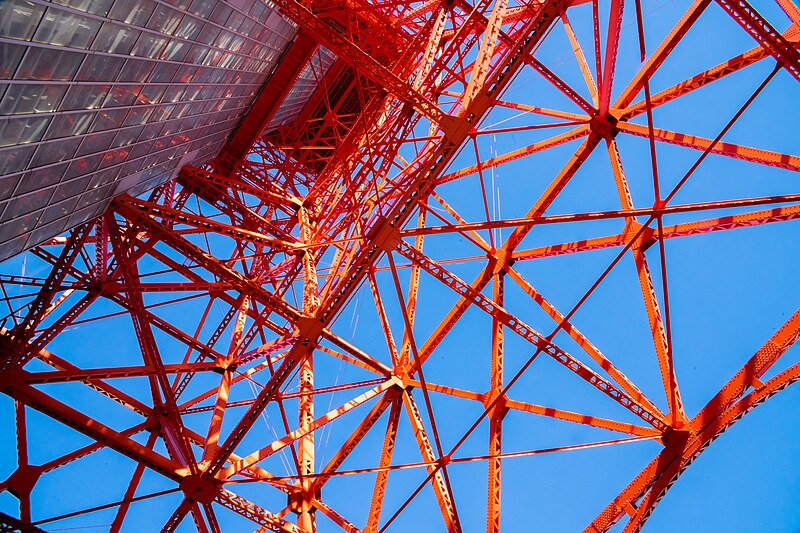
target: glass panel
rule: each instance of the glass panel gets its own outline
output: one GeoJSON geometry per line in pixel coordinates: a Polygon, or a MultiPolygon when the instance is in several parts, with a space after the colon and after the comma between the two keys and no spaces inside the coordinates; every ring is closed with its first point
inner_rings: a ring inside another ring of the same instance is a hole
{"type": "Polygon", "coordinates": [[[122,126],[140,125],[145,123],[152,112],[154,108],[144,107],[135,107],[129,111],[127,116],[122,126]]]}
{"type": "Polygon", "coordinates": [[[150,118],[150,122],[159,122],[166,119],[172,111],[175,105],[170,105],[168,106],[160,106],[155,108],[150,118]]]}
{"type": "MultiPolygon", "coordinates": [[[[40,224],[46,224],[50,222],[66,216],[73,212],[78,201],[78,197],[74,197],[65,200],[54,205],[49,206],[44,212],[40,224]]],[[[55,201],[51,199],[51,203],[55,201]]],[[[67,223],[65,219],[63,223],[67,223]]]]}
{"type": "Polygon", "coordinates": [[[81,141],[80,137],[47,142],[40,144],[34,157],[31,162],[30,167],[33,168],[69,159],[73,157],[81,141]]]}
{"type": "Polygon", "coordinates": [[[265,5],[262,2],[256,1],[252,3],[250,10],[250,15],[254,18],[260,20],[262,16],[267,9],[265,5]]]}
{"type": "Polygon", "coordinates": [[[8,174],[23,170],[26,166],[36,147],[34,146],[21,146],[3,150],[0,150],[0,175],[8,174]]]}
{"type": "Polygon", "coordinates": [[[216,66],[223,55],[222,51],[211,50],[207,56],[203,60],[201,64],[211,66],[216,66]]]}
{"type": "Polygon", "coordinates": [[[101,160],[103,154],[98,154],[91,156],[80,158],[70,163],[64,175],[64,179],[69,179],[78,176],[86,176],[95,171],[101,160]]]}
{"type": "Polygon", "coordinates": [[[186,15],[181,22],[177,30],[173,35],[190,40],[194,40],[200,32],[204,24],[204,21],[186,15]]]}
{"type": "Polygon", "coordinates": [[[227,23],[229,17],[233,11],[231,7],[227,5],[223,2],[218,2],[215,7],[209,19],[210,21],[223,26],[227,23]]]}
{"type": "MultiPolygon", "coordinates": [[[[167,86],[149,85],[145,85],[142,90],[139,96],[138,102],[144,104],[160,103],[162,95],[163,95],[167,86]]],[[[156,67],[157,70],[160,67],[156,67]]]]}
{"type": "Polygon", "coordinates": [[[93,109],[100,107],[111,87],[108,85],[73,85],[69,90],[61,106],[62,110],[93,109]]]}
{"type": "Polygon", "coordinates": [[[155,8],[156,4],[151,0],[116,0],[108,17],[129,24],[143,27],[149,19],[155,8]]]}
{"type": "Polygon", "coordinates": [[[177,61],[183,61],[185,58],[190,48],[190,44],[185,42],[177,41],[172,40],[167,46],[162,54],[161,58],[166,60],[177,61]]]}
{"type": "Polygon", "coordinates": [[[97,172],[92,176],[92,180],[86,190],[96,189],[104,185],[108,185],[112,183],[117,179],[117,175],[124,176],[127,174],[123,174],[119,171],[119,167],[113,167],[115,168],[110,168],[97,172]]]}
{"type": "MultiPolygon", "coordinates": [[[[0,261],[2,261],[13,256],[22,251],[25,247],[28,239],[28,235],[22,235],[17,237],[3,243],[3,245],[0,249],[0,261]]],[[[8,224],[8,227],[11,228],[15,226],[15,222],[8,224]]]]}
{"type": "Polygon", "coordinates": [[[52,200],[55,202],[70,198],[77,198],[79,194],[85,190],[91,178],[87,177],[81,177],[63,183],[57,187],[52,200]]]}
{"type": "MultiPolygon", "coordinates": [[[[57,167],[44,168],[31,171],[25,173],[15,193],[18,195],[40,190],[56,184],[60,181],[63,171],[67,167],[64,165],[58,165],[57,167]]],[[[54,189],[49,192],[52,193],[54,189]]]]}
{"type": "Polygon", "coordinates": [[[10,197],[16,187],[18,182],[21,175],[14,175],[12,176],[6,176],[0,177],[0,200],[4,200],[10,197]]]}
{"type": "MultiPolygon", "coordinates": [[[[120,148],[119,150],[120,156],[123,160],[128,162],[121,166],[120,173],[119,172],[120,177],[126,176],[137,173],[141,168],[145,168],[143,164],[147,158],[141,156],[146,154],[135,154],[139,145],[137,145],[120,148]]],[[[137,177],[137,181],[140,182],[145,178],[144,174],[137,177]]]]}
{"type": "Polygon", "coordinates": [[[187,62],[196,64],[200,62],[202,59],[206,55],[208,51],[208,47],[204,46],[200,44],[194,44],[191,48],[185,59],[187,62]]]}
{"type": "Polygon", "coordinates": [[[217,0],[194,0],[191,5],[189,11],[205,19],[213,12],[217,0]]]}
{"type": "Polygon", "coordinates": [[[238,32],[240,27],[242,23],[245,19],[245,17],[242,13],[234,11],[230,16],[225,26],[229,29],[235,32],[238,32]]]}
{"type": "Polygon", "coordinates": [[[153,146],[153,142],[145,142],[134,145],[128,158],[128,162],[123,165],[120,171],[120,176],[125,176],[138,171],[141,166],[142,161],[136,159],[150,152],[153,146]]]}
{"type": "Polygon", "coordinates": [[[164,136],[172,134],[178,131],[178,128],[181,121],[179,120],[170,120],[165,123],[161,135],[164,136]]]}
{"type": "MultiPolygon", "coordinates": [[[[15,220],[0,227],[0,240],[5,240],[11,237],[11,236],[23,234],[29,231],[33,228],[40,217],[42,213],[31,213],[31,214],[15,219],[15,220]]],[[[8,215],[4,214],[4,218],[8,215]]]]}
{"type": "MultiPolygon", "coordinates": [[[[163,95],[162,102],[176,102],[182,99],[185,89],[185,87],[178,85],[172,85],[167,88],[163,95]]],[[[183,98],[188,99],[189,97],[183,98]]]]}
{"type": "Polygon", "coordinates": [[[214,69],[208,68],[203,68],[198,70],[194,77],[192,81],[199,83],[207,82],[211,82],[211,78],[214,77],[214,69]]]}
{"type": "Polygon", "coordinates": [[[218,64],[219,67],[226,68],[237,68],[236,63],[240,58],[231,54],[227,54],[218,64]]]}
{"type": "Polygon", "coordinates": [[[35,230],[31,234],[28,241],[27,246],[32,246],[40,244],[57,235],[63,231],[66,225],[66,220],[62,220],[45,226],[43,226],[44,222],[40,221],[35,230]]]}
{"type": "Polygon", "coordinates": [[[103,107],[109,107],[128,106],[134,104],[142,87],[141,85],[116,85],[111,89],[105,102],[103,107]]]}
{"type": "Polygon", "coordinates": [[[102,151],[108,148],[116,133],[113,131],[89,135],[83,138],[80,148],[77,153],[77,156],[82,156],[102,151]]]}
{"type": "Polygon", "coordinates": [[[111,193],[113,186],[106,185],[108,186],[98,188],[91,191],[84,192],[81,196],[81,198],[78,202],[78,209],[91,205],[103,199],[111,193]]]}
{"type": "Polygon", "coordinates": [[[98,20],[52,8],[48,8],[47,12],[41,22],[33,40],[39,42],[78,48],[88,48],[98,31],[102,22],[98,20]]]}
{"type": "Polygon", "coordinates": [[[166,0],[167,2],[168,3],[177,7],[180,9],[185,10],[190,6],[192,0],[166,0]]]}
{"type": "Polygon", "coordinates": [[[26,113],[49,112],[54,112],[67,89],[66,85],[26,85],[11,85],[0,103],[0,115],[8,115],[26,113]]]}
{"type": "Polygon", "coordinates": [[[74,213],[69,217],[67,225],[69,227],[73,227],[86,221],[90,219],[95,215],[94,211],[92,207],[89,207],[78,211],[74,213]]]}
{"type": "Polygon", "coordinates": [[[175,82],[178,83],[188,83],[197,71],[198,67],[184,64],[179,69],[176,75],[175,82]]]}
{"type": "Polygon", "coordinates": [[[154,152],[159,151],[166,148],[168,145],[168,139],[162,138],[157,138],[153,143],[153,150],[154,152]]]}
{"type": "Polygon", "coordinates": [[[180,67],[179,65],[175,64],[158,63],[154,69],[149,79],[150,82],[155,83],[167,83],[171,82],[180,67]]]}
{"type": "Polygon", "coordinates": [[[167,34],[172,34],[177,28],[183,15],[179,12],[164,5],[159,5],[150,19],[147,25],[148,28],[167,34]]]}
{"type": "Polygon", "coordinates": [[[73,113],[58,115],[54,117],[51,125],[47,132],[45,139],[50,139],[60,137],[67,137],[75,135],[79,135],[85,132],[96,112],[87,112],[85,113],[73,113]]]}
{"type": "Polygon", "coordinates": [[[112,183],[115,179],[120,169],[112,168],[106,170],[100,171],[95,173],[92,178],[87,188],[87,189],[94,189],[104,185],[112,183]]]}
{"type": "Polygon", "coordinates": [[[75,79],[78,81],[102,81],[106,82],[115,80],[123,65],[126,59],[112,56],[94,55],[90,55],[83,64],[75,79]]]}
{"type": "Polygon", "coordinates": [[[178,131],[187,131],[192,129],[196,127],[200,118],[199,114],[198,116],[187,118],[182,121],[178,131]]]}
{"type": "Polygon", "coordinates": [[[239,33],[243,35],[249,35],[253,28],[255,27],[256,23],[255,21],[247,17],[242,23],[239,29],[239,33]]]}
{"type": "MultiPolygon", "coordinates": [[[[190,85],[185,88],[185,92],[182,98],[184,100],[193,100],[197,99],[203,89],[203,85],[190,85]]],[[[175,99],[171,101],[178,101],[175,99]]]]}
{"type": "MultiPolygon", "coordinates": [[[[212,43],[214,46],[228,50],[230,50],[229,46],[232,41],[234,37],[233,33],[226,31],[222,31],[219,35],[217,39],[212,43]]],[[[228,57],[232,56],[232,54],[227,54],[228,57]]]]}
{"type": "MultiPolygon", "coordinates": [[[[111,147],[119,147],[129,145],[135,143],[144,127],[140,126],[141,127],[127,128],[119,131],[111,145],[111,147]]],[[[126,123],[129,121],[126,118],[126,123]]]]}
{"type": "Polygon", "coordinates": [[[30,40],[44,12],[44,7],[25,0],[7,0],[4,2],[0,3],[0,37],[8,37],[23,40],[30,40]]]}
{"type": "Polygon", "coordinates": [[[207,44],[212,44],[220,33],[221,29],[210,24],[206,24],[201,31],[198,37],[196,41],[207,44]]]}
{"type": "Polygon", "coordinates": [[[92,46],[95,50],[126,55],[129,54],[141,32],[137,30],[108,22],[104,22],[92,46]]]}
{"type": "Polygon", "coordinates": [[[108,13],[114,0],[50,0],[54,3],[71,7],[78,10],[98,15],[105,17],[108,13]]]}
{"type": "Polygon", "coordinates": [[[14,74],[26,49],[24,46],[0,42],[0,79],[10,79],[14,74]]]}
{"type": "Polygon", "coordinates": [[[124,162],[128,159],[128,155],[131,150],[129,147],[123,147],[103,153],[103,160],[98,168],[103,169],[117,165],[124,162]]]}
{"type": "Polygon", "coordinates": [[[67,81],[71,80],[77,71],[84,57],[82,53],[30,47],[20,67],[17,77],[21,79],[54,80],[60,80],[67,81]]]}
{"type": "Polygon", "coordinates": [[[151,123],[145,126],[139,139],[139,141],[143,141],[150,140],[154,138],[159,134],[161,129],[161,125],[152,123],[154,122],[151,118],[151,123]]]}
{"type": "MultiPolygon", "coordinates": [[[[4,218],[8,219],[17,217],[40,209],[47,205],[47,203],[52,195],[54,187],[49,189],[40,190],[21,196],[15,196],[14,200],[7,208],[4,214],[4,218]]],[[[25,177],[19,187],[25,183],[25,177]]]]}
{"type": "Polygon", "coordinates": [[[30,117],[22,118],[0,119],[0,146],[9,146],[34,142],[41,140],[48,123],[50,122],[50,117],[30,117]]]}
{"type": "Polygon", "coordinates": [[[132,50],[131,55],[153,58],[157,58],[161,53],[167,42],[167,38],[152,34],[143,33],[132,50]]]}
{"type": "Polygon", "coordinates": [[[187,103],[182,105],[178,105],[171,115],[171,118],[181,118],[188,115],[193,107],[191,103],[187,103]]]}
{"type": "Polygon", "coordinates": [[[119,81],[138,82],[145,82],[155,66],[155,62],[140,60],[128,59],[119,76],[119,81]]]}
{"type": "Polygon", "coordinates": [[[96,117],[89,131],[94,132],[119,127],[127,114],[127,109],[119,109],[117,110],[105,110],[98,112],[96,117]]]}

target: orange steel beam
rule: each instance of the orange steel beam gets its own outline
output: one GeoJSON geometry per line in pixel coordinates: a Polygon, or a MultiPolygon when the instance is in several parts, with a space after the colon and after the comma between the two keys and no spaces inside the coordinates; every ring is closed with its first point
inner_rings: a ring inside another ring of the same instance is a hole
{"type": "MultiPolygon", "coordinates": [[[[19,472],[0,486],[19,495],[21,517],[30,517],[29,494],[40,474],[110,446],[138,465],[120,493],[133,495],[146,467],[165,474],[185,496],[163,529],[171,532],[190,513],[198,531],[216,533],[226,525],[216,513],[235,512],[268,531],[313,533],[322,517],[348,532],[359,528],[323,495],[347,476],[376,473],[374,488],[364,501],[367,531],[386,531],[427,486],[448,531],[462,530],[450,464],[486,461],[487,531],[500,531],[503,459],[658,439],[662,452],[590,527],[604,530],[628,513],[627,532],[641,527],[665,490],[702,449],[749,409],[799,378],[795,367],[763,382],[766,372],[797,338],[797,315],[693,418],[683,417],[669,338],[669,309],[662,315],[645,250],[658,243],[665,272],[664,239],[800,218],[800,194],[674,205],[657,199],[653,206],[634,207],[614,137],[622,132],[701,151],[698,165],[710,152],[791,171],[800,171],[797,156],[723,142],[722,137],[761,90],[754,94],[715,140],[631,124],[628,120],[773,54],[791,72],[797,40],[796,26],[780,37],[745,3],[724,3],[762,45],[650,97],[647,83],[711,2],[696,0],[621,92],[617,82],[623,1],[609,0],[608,19],[594,3],[596,33],[594,78],[565,10],[576,3],[561,1],[510,7],[501,1],[426,3],[346,1],[312,5],[280,0],[304,32],[267,86],[214,166],[184,167],[176,182],[159,187],[146,199],[119,198],[104,218],[83,228],[77,238],[55,238],[32,253],[51,272],[40,277],[0,276],[1,299],[8,309],[1,350],[10,367],[0,373],[0,389],[17,400],[19,472]],[[634,257],[669,408],[666,415],[621,370],[615,353],[606,354],[572,323],[576,312],[629,249],[634,257]],[[509,390],[543,350],[578,378],[580,385],[596,388],[643,421],[642,425],[511,399],[509,390]],[[608,247],[623,249],[569,313],[557,308],[513,262],[608,247]],[[102,321],[123,314],[131,316],[143,363],[120,367],[82,368],[43,349],[69,327],[102,328],[102,321]],[[491,349],[481,351],[488,380],[482,393],[425,379],[433,357],[446,348],[445,338],[474,306],[490,316],[491,349]],[[490,207],[489,171],[559,145],[572,155],[557,172],[536,168],[544,190],[522,218],[503,218],[490,207]],[[509,409],[581,425],[587,430],[620,431],[631,438],[516,452],[503,452],[504,418],[509,409]],[[609,154],[614,178],[621,209],[551,215],[562,194],[597,149],[609,154]],[[320,40],[340,57],[329,81],[327,75],[296,123],[260,139],[261,130],[320,40]],[[97,442],[42,465],[31,465],[26,457],[30,442],[23,403],[77,429],[97,442]],[[66,382],[94,389],[145,421],[117,432],[32,385],[66,382]],[[533,53],[559,18],[563,21],[592,101],[533,53]],[[525,250],[523,244],[546,235],[535,226],[619,219],[620,233],[525,250]],[[539,107],[533,95],[503,94],[523,67],[539,74],[576,104],[579,113],[539,107]],[[370,292],[386,354],[362,348],[363,333],[349,337],[342,316],[362,306],[361,290],[370,292]],[[466,432],[438,422],[440,407],[429,398],[433,392],[465,400],[483,412],[466,432]],[[418,467],[428,475],[392,515],[384,503],[393,471],[418,467]],[[263,482],[289,498],[287,506],[275,514],[221,486],[263,482]],[[529,304],[530,297],[558,326],[546,337],[531,328],[506,300],[506,289],[529,304]],[[535,352],[509,380],[504,374],[507,328],[533,344],[535,352]],[[360,453],[372,431],[383,444],[370,467],[345,469],[346,460],[360,453]],[[488,431],[486,453],[452,457],[486,417],[488,431]],[[368,372],[368,377],[330,384],[318,369],[331,362],[368,372]],[[347,427],[328,464],[317,470],[322,431],[347,427]],[[521,134],[530,140],[486,159],[487,138],[521,134]],[[423,271],[455,291],[456,302],[429,301],[423,271]],[[463,190],[480,183],[475,216],[466,197],[452,199],[447,183],[460,179],[463,190]],[[265,437],[255,422],[268,412],[280,416],[275,435],[246,450],[249,443],[265,437]],[[555,343],[562,331],[592,359],[587,366],[555,343]],[[480,270],[469,285],[444,267],[464,260],[480,270]],[[736,209],[730,216],[687,222],[689,214],[712,209],[736,209]],[[400,445],[421,452],[421,462],[392,464],[400,445]],[[144,376],[150,385],[143,394],[109,381],[144,376]],[[260,466],[287,454],[287,476],[277,476],[260,466]],[[403,295],[395,255],[408,260],[408,295],[403,295]],[[327,413],[315,418],[312,412],[322,393],[332,402],[327,413]],[[31,372],[22,366],[33,356],[54,370],[31,372]],[[197,307],[197,317],[175,317],[184,302],[197,307]],[[548,124],[528,123],[528,114],[556,118],[548,124]],[[98,301],[123,310],[93,314],[98,301]],[[389,273],[398,299],[384,299],[389,273]],[[404,335],[398,346],[392,329],[401,318],[404,335]],[[535,130],[570,128],[546,139],[535,130]],[[350,401],[336,401],[334,395],[357,389],[350,401]],[[497,109],[497,122],[482,128],[482,122],[497,109]],[[132,437],[150,430],[147,447],[132,437]],[[742,209],[767,205],[762,211],[743,213],[742,209]],[[31,472],[28,486],[19,482],[24,472],[31,472]],[[631,103],[644,88],[644,102],[631,103]],[[296,525],[284,518],[296,512],[296,525]]],[[[111,530],[118,530],[132,501],[122,504],[111,530]]],[[[783,1],[782,8],[796,21],[798,11],[783,1]]]]}
{"type": "Polygon", "coordinates": [[[298,23],[308,34],[312,35],[342,59],[348,61],[352,66],[397,97],[413,106],[416,110],[440,125],[444,123],[446,116],[437,106],[400,79],[398,75],[366,53],[339,30],[316,14],[307,7],[293,0],[280,0],[278,4],[283,12],[298,23]]]}
{"type": "Polygon", "coordinates": [[[399,252],[406,257],[419,264],[427,272],[447,285],[466,299],[470,300],[479,308],[497,319],[504,325],[550,356],[583,379],[639,417],[656,428],[665,429],[664,422],[656,415],[635,402],[632,398],[557,346],[553,344],[532,328],[513,316],[507,311],[465,283],[432,260],[424,256],[409,246],[402,243],[399,252]]]}
{"type": "MultiPolygon", "coordinates": [[[[708,150],[712,153],[725,156],[794,171],[800,171],[800,156],[780,153],[730,143],[722,142],[712,145],[712,140],[701,137],[654,128],[653,132],[656,140],[701,151],[708,150]]],[[[641,137],[648,137],[647,127],[627,122],[621,122],[617,125],[621,131],[641,137]]]]}
{"type": "Polygon", "coordinates": [[[427,469],[433,488],[447,531],[451,533],[462,532],[462,528],[453,499],[453,495],[448,487],[441,468],[443,464],[436,458],[425,428],[419,409],[412,395],[407,391],[403,391],[402,398],[404,406],[412,427],[423,460],[427,465],[427,469]]]}
{"type": "Polygon", "coordinates": [[[639,531],[660,499],[694,459],[715,439],[733,424],[768,398],[800,379],[800,364],[795,364],[764,383],[759,378],[795,343],[800,333],[800,310],[791,316],[787,321],[700,412],[692,420],[689,428],[675,432],[668,438],[666,447],[598,516],[587,528],[586,532],[605,532],[627,513],[632,517],[624,531],[639,531]],[[752,389],[750,393],[741,397],[746,389],[752,389]]]}
{"type": "Polygon", "coordinates": [[[215,161],[220,174],[224,176],[231,176],[239,162],[243,160],[290,89],[317,47],[317,43],[305,33],[300,30],[291,45],[287,50],[281,60],[252,105],[250,111],[246,114],[228,142],[221,150],[215,161]]]}
{"type": "MultiPolygon", "coordinates": [[[[502,393],[504,382],[503,372],[504,360],[504,325],[498,318],[493,316],[492,321],[492,340],[490,386],[486,399],[486,406],[496,403],[489,416],[489,443],[488,447],[490,458],[488,462],[487,505],[487,533],[499,533],[501,526],[501,508],[502,464],[499,458],[493,457],[502,454],[503,419],[507,408],[505,398],[498,398],[502,393]]],[[[505,300],[505,272],[501,270],[495,274],[493,282],[493,301],[502,308],[505,300]]]]}
{"type": "MultiPolygon", "coordinates": [[[[387,428],[382,447],[379,468],[387,469],[391,463],[397,436],[397,430],[400,418],[401,410],[402,398],[398,395],[392,402],[387,424],[387,428]]],[[[378,472],[374,486],[366,525],[363,531],[373,533],[378,531],[380,516],[382,511],[388,478],[388,470],[383,470],[378,472]]]]}
{"type": "MultiPolygon", "coordinates": [[[[664,226],[662,238],[666,239],[726,230],[757,226],[770,223],[791,221],[800,218],[800,204],[747,213],[739,214],[699,221],[664,226]]],[[[621,234],[551,245],[529,250],[520,250],[511,255],[513,259],[520,261],[612,247],[623,246],[629,241],[632,234],[628,231],[621,234]]]]}
{"type": "Polygon", "coordinates": [[[790,74],[800,81],[800,52],[789,42],[756,10],[745,0],[715,0],[719,5],[748,33],[766,49],[790,74]]]}
{"type": "MultiPolygon", "coordinates": [[[[672,101],[683,95],[707,85],[712,82],[739,71],[748,66],[770,56],[769,52],[761,47],[756,47],[727,61],[700,73],[656,94],[651,96],[651,105],[655,107],[672,101]]],[[[643,100],[635,104],[630,105],[621,111],[620,120],[627,120],[645,111],[646,102],[643,100]]],[[[796,48],[800,43],[800,27],[793,25],[782,36],[796,48]]]]}

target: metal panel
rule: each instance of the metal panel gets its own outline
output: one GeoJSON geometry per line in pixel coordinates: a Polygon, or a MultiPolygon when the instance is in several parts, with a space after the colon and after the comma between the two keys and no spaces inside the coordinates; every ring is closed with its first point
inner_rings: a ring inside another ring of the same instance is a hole
{"type": "Polygon", "coordinates": [[[136,194],[174,177],[180,162],[201,165],[216,155],[247,111],[296,34],[295,26],[279,15],[271,2],[260,0],[236,6],[219,1],[170,2],[150,0],[81,1],[7,0],[0,7],[0,122],[0,261],[101,213],[114,195],[126,192],[136,194]],[[52,194],[61,183],[69,187],[71,198],[57,198],[52,194]]]}

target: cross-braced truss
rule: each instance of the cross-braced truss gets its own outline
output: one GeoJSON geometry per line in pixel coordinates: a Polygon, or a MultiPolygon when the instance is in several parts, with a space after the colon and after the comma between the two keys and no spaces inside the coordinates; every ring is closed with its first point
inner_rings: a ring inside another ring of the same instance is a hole
{"type": "Polygon", "coordinates": [[[789,0],[775,2],[770,21],[744,0],[693,0],[649,14],[640,0],[580,1],[278,2],[280,9],[301,28],[294,59],[301,65],[319,42],[339,58],[298,120],[260,136],[245,158],[226,152],[205,168],[183,168],[178,179],[139,198],[119,197],[101,218],[29,251],[24,270],[2,275],[3,330],[0,390],[14,401],[17,455],[1,488],[19,499],[19,519],[1,518],[12,530],[104,515],[113,533],[149,514],[144,529],[170,531],[193,524],[200,532],[257,530],[282,532],[407,530],[418,522],[422,531],[500,530],[532,512],[503,504],[524,478],[535,485],[581,484],[571,475],[551,477],[523,458],[558,461],[611,449],[632,453],[633,465],[605,485],[611,501],[579,497],[569,505],[588,531],[605,531],[621,521],[626,532],[640,530],[670,486],[711,442],[754,408],[800,378],[800,366],[791,350],[800,332],[797,301],[779,304],[755,351],[728,354],[733,371],[717,376],[701,401],[685,402],[679,387],[691,361],[704,357],[682,344],[674,285],[682,284],[676,243],[725,235],[754,240],[754,225],[794,232],[800,204],[795,182],[800,156],[760,145],[764,123],[753,127],[753,107],[775,98],[798,101],[800,10],[789,0]],[[91,503],[59,514],[39,511],[35,505],[43,480],[63,472],[103,479],[98,455],[116,462],[91,503]],[[674,64],[701,53],[683,42],[688,38],[734,42],[707,56],[741,50],[700,67],[674,64]],[[701,118],[698,94],[726,103],[712,121],[701,118]],[[747,175],[751,183],[738,194],[714,173],[747,175]],[[63,426],[44,439],[41,413],[63,426]],[[58,439],[72,429],[90,440],[58,439]]]}

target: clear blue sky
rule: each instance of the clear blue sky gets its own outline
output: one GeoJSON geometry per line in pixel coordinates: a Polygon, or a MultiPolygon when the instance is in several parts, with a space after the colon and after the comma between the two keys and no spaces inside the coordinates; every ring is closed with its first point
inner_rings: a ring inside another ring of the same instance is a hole
{"type": "MultiPolygon", "coordinates": [[[[687,413],[692,416],[800,305],[798,221],[666,241],[666,252],[676,371],[687,413]]],[[[800,417],[800,387],[794,386],[764,404],[716,441],[673,487],[649,521],[644,531],[744,531],[800,532],[800,441],[795,437],[800,417]]],[[[503,461],[502,531],[572,532],[581,530],[661,448],[652,441],[503,461]]],[[[575,316],[573,323],[662,409],[667,408],[633,260],[628,253],[575,316]]],[[[120,499],[133,467],[113,451],[103,451],[41,478],[34,493],[34,520],[120,499]]],[[[770,58],[654,111],[655,127],[713,138],[775,65],[770,58]]],[[[794,155],[800,152],[800,86],[785,70],[780,72],[723,140],[794,155]]],[[[675,197],[673,204],[797,193],[797,173],[711,155],[675,197]]],[[[651,81],[654,93],[755,46],[755,42],[715,4],[710,6],[651,81]]],[[[484,393],[488,387],[490,319],[471,308],[425,365],[425,380],[484,393]]],[[[493,218],[521,217],[581,143],[577,140],[486,173],[493,218]]],[[[636,419],[543,355],[508,393],[514,399],[636,423],[636,419]]],[[[567,313],[619,251],[612,249],[516,263],[515,268],[562,312],[567,313]]],[[[86,368],[140,363],[127,317],[103,321],[103,329],[76,328],[54,342],[51,350],[86,368]]],[[[506,418],[503,451],[519,451],[619,438],[623,435],[512,411],[506,418]]],[[[601,148],[588,159],[546,214],[564,214],[620,208],[607,156],[601,148]]],[[[390,361],[370,292],[365,285],[345,309],[333,330],[385,363],[390,361]]],[[[466,532],[485,530],[486,466],[484,461],[450,466],[455,498],[466,532]]],[[[618,143],[636,207],[653,205],[652,179],[647,140],[619,134],[618,143]]],[[[364,474],[330,482],[322,499],[362,528],[375,475],[364,474]]],[[[89,443],[87,439],[29,410],[33,435],[32,462],[42,462],[89,443]]],[[[535,56],[588,99],[589,95],[562,26],[557,24],[535,56]]],[[[446,451],[482,411],[479,403],[433,394],[432,405],[446,451]]],[[[424,274],[414,337],[424,340],[456,299],[455,293],[424,274]]],[[[531,70],[524,70],[506,96],[507,100],[572,112],[579,110],[531,70]]],[[[556,225],[536,228],[519,249],[611,234],[621,229],[618,221],[556,225]]],[[[651,52],[691,3],[687,0],[642,0],[647,48],[651,52]]],[[[117,429],[141,420],[122,409],[96,401],[97,394],[72,384],[45,389],[84,408],[117,429]]],[[[158,531],[181,499],[177,493],[133,505],[124,531],[158,531]]],[[[390,531],[444,531],[435,500],[429,486],[393,525],[390,531]]],[[[483,221],[483,207],[477,175],[443,186],[438,192],[469,221],[483,221]]],[[[632,0],[626,6],[614,98],[640,65],[632,0]]],[[[662,192],[671,189],[701,152],[659,144],[657,153],[662,192]]],[[[563,132],[565,128],[482,136],[480,150],[484,158],[563,132]]],[[[509,278],[506,307],[545,335],[556,326],[509,278]]],[[[317,358],[317,387],[374,378],[371,374],[321,354],[317,358]]],[[[370,406],[358,408],[318,436],[317,467],[322,466],[370,406]]],[[[13,403],[0,396],[0,479],[15,468],[13,403]]],[[[390,474],[383,519],[387,518],[426,475],[420,468],[390,474]]],[[[425,253],[436,259],[482,255],[476,247],[456,235],[426,238],[425,253]]],[[[342,468],[375,467],[386,416],[342,468]]],[[[280,414],[272,406],[241,448],[249,452],[273,440],[280,429],[280,414]]],[[[44,529],[103,531],[114,517],[113,509],[58,523],[44,529]]],[[[403,328],[389,271],[380,271],[378,280],[396,339],[401,339],[403,328]]],[[[193,302],[159,309],[158,314],[192,331],[204,305],[193,302]]],[[[251,485],[230,487],[275,512],[285,506],[285,496],[277,490],[251,485]]],[[[531,346],[510,332],[506,334],[506,376],[512,376],[531,353],[531,346]]],[[[483,123],[509,127],[551,122],[548,118],[498,109],[483,123]]],[[[591,7],[583,4],[567,12],[587,54],[591,51],[591,7]]],[[[420,461],[407,419],[402,416],[394,464],[420,461]]],[[[455,456],[486,454],[487,426],[485,421],[455,456]]],[[[789,22],[774,1],[751,1],[782,32],[789,22]]],[[[486,263],[475,259],[445,265],[465,281],[471,281],[486,263]]],[[[16,257],[2,265],[3,273],[41,275],[34,261],[16,257]]],[[[171,488],[175,485],[147,471],[137,495],[171,488]]],[[[318,399],[317,416],[357,394],[348,391],[318,399]]],[[[226,512],[219,514],[223,531],[250,531],[239,518],[226,512]]],[[[261,464],[270,471],[282,475],[290,455],[278,453],[261,464]]],[[[659,253],[655,245],[647,254],[661,303],[659,253]]],[[[555,342],[585,361],[590,359],[562,332],[555,342]]],[[[0,511],[17,516],[17,499],[1,493],[0,511]]],[[[120,388],[147,398],[145,380],[131,380],[120,388]]],[[[713,211],[664,219],[666,224],[719,216],[713,211]]],[[[800,349],[795,347],[768,377],[800,360],[800,349]]],[[[183,355],[176,345],[159,336],[165,359],[183,355]]],[[[208,415],[187,415],[187,424],[203,434],[208,415]]],[[[199,376],[190,392],[212,386],[219,376],[199,376]]],[[[465,149],[452,168],[474,164],[474,152],[465,149]]],[[[252,398],[252,389],[235,387],[231,400],[252,398]]],[[[319,531],[338,530],[319,515],[319,531]]],[[[400,270],[401,282],[407,287],[408,270],[400,270]]],[[[179,530],[194,530],[187,518],[179,530]]],[[[422,394],[414,396],[424,410],[422,394]]],[[[505,239],[510,229],[494,235],[505,239]]]]}

